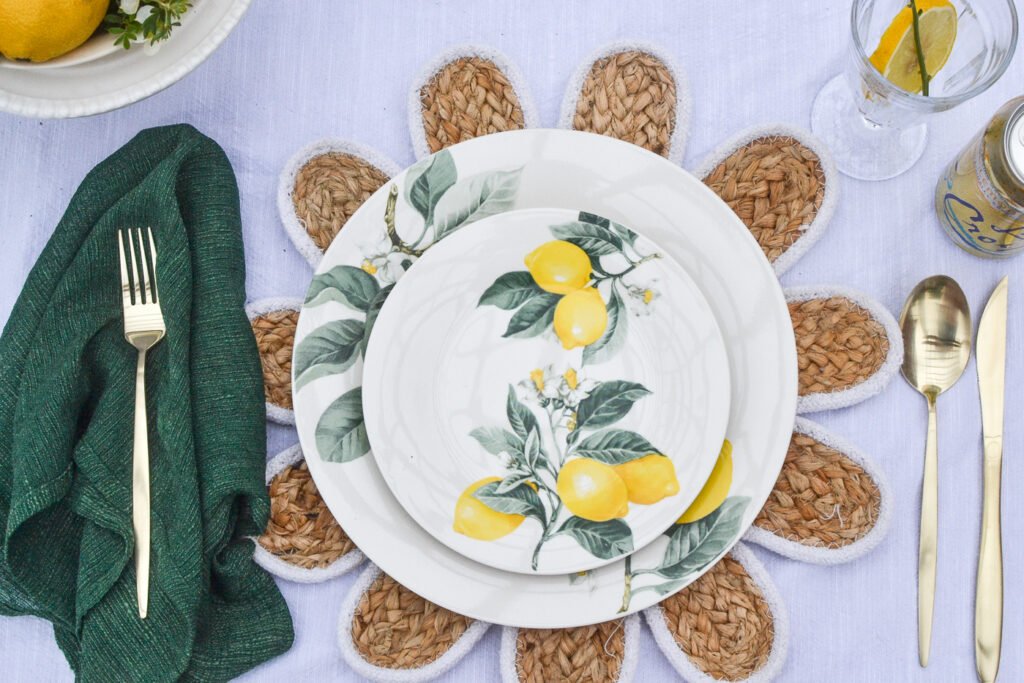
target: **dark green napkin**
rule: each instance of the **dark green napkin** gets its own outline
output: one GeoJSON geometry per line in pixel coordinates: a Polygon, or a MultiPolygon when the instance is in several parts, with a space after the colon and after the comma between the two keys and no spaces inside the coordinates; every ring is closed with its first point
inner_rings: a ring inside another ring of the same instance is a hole
{"type": "Polygon", "coordinates": [[[237,187],[231,166],[219,145],[185,125],[146,130],[95,168],[84,180],[28,279],[0,339],[0,614],[40,616],[52,622],[56,639],[78,677],[85,681],[225,680],[289,649],[293,636],[289,611],[274,583],[252,560],[252,543],[243,537],[259,533],[268,521],[269,503],[264,483],[265,451],[264,399],[258,353],[244,310],[244,262],[237,187]],[[124,341],[115,230],[151,225],[158,250],[158,277],[167,337],[149,353],[146,373],[152,494],[152,562],[148,619],[139,620],[136,607],[131,508],[131,472],[136,351],[124,341]]]}

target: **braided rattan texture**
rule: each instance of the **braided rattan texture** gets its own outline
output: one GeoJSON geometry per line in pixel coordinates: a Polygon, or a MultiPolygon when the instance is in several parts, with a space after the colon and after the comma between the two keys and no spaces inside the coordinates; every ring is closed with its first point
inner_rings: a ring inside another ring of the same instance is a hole
{"type": "Polygon", "coordinates": [[[459,142],[490,133],[521,129],[525,127],[523,110],[510,82],[497,66],[489,60],[476,57],[464,57],[450,62],[440,69],[421,90],[423,127],[431,154],[459,142]]]}
{"type": "Polygon", "coordinates": [[[606,135],[636,144],[663,156],[668,155],[676,114],[676,85],[668,68],[657,57],[638,51],[628,51],[611,55],[594,63],[581,88],[573,121],[573,127],[578,130],[606,135]]]}
{"type": "Polygon", "coordinates": [[[271,514],[267,528],[258,540],[261,546],[282,560],[305,569],[321,568],[330,565],[340,557],[355,549],[355,545],[347,536],[338,524],[322,499],[308,471],[305,460],[297,465],[287,467],[275,476],[270,484],[271,514]]]}
{"type": "Polygon", "coordinates": [[[318,249],[325,250],[350,217],[369,196],[388,181],[388,176],[372,165],[356,156],[335,152],[331,152],[313,157],[302,166],[296,175],[292,196],[292,200],[296,214],[318,249]]]}
{"type": "Polygon", "coordinates": [[[280,310],[271,312],[252,318],[251,323],[256,339],[262,366],[266,401],[286,409],[292,409],[291,380],[291,368],[294,337],[299,313],[293,310],[280,310]]]}
{"type": "Polygon", "coordinates": [[[569,682],[609,682],[617,680],[624,653],[624,623],[622,619],[589,626],[564,629],[519,629],[516,642],[516,667],[518,679],[524,683],[569,682]]]}
{"type": "Polygon", "coordinates": [[[446,653],[473,622],[470,618],[456,614],[427,601],[402,586],[389,576],[383,574],[375,580],[361,597],[353,616],[351,634],[355,648],[365,660],[376,666],[394,669],[409,669],[422,667],[434,661],[446,653]]]}
{"type": "Polygon", "coordinates": [[[814,299],[788,303],[797,345],[800,395],[841,391],[864,382],[882,366],[888,353],[889,344],[884,327],[865,310],[846,298],[833,297],[826,299],[814,299]]]}
{"type": "Polygon", "coordinates": [[[679,646],[696,667],[715,679],[735,681],[749,677],[768,662],[774,638],[773,621],[769,606],[760,590],[740,563],[727,554],[723,559],[691,585],[660,603],[667,628],[679,646]]]}
{"type": "Polygon", "coordinates": [[[780,476],[768,500],[753,524],[784,538],[817,547],[838,548],[855,542],[871,531],[877,520],[881,501],[878,486],[858,464],[838,451],[804,434],[794,432],[780,476]]]}
{"type": "Polygon", "coordinates": [[[825,178],[820,161],[815,153],[791,137],[766,137],[756,139],[739,148],[712,170],[703,181],[727,203],[748,227],[772,263],[797,240],[816,215],[824,196],[825,178]]]}

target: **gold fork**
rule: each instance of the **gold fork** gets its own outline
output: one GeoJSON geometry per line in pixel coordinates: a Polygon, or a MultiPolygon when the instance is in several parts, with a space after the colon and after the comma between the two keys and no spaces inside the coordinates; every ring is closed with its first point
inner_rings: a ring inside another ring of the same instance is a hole
{"type": "Polygon", "coordinates": [[[132,502],[138,610],[140,618],[146,618],[148,610],[150,555],[150,486],[147,420],[144,376],[147,351],[164,338],[165,325],[160,306],[156,277],[156,251],[151,229],[146,228],[146,241],[141,228],[121,231],[118,236],[124,317],[125,339],[138,350],[135,405],[132,489],[132,502]],[[125,242],[129,247],[126,259],[125,242]]]}

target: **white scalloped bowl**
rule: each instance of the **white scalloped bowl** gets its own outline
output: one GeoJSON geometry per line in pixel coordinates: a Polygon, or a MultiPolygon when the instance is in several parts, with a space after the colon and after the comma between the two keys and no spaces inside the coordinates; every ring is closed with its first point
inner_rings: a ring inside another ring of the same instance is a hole
{"type": "Polygon", "coordinates": [[[152,95],[176,82],[198,66],[215,50],[238,24],[253,0],[203,0],[195,3],[169,38],[154,52],[139,45],[127,51],[114,46],[112,36],[100,31],[73,51],[56,59],[40,63],[12,61],[0,57],[0,111],[36,118],[63,118],[85,116],[117,109],[152,95]]]}

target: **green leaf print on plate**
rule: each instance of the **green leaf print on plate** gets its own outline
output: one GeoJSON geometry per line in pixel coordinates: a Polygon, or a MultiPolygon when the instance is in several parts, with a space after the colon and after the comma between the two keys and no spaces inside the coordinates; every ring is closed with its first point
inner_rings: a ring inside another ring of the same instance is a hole
{"type": "Polygon", "coordinates": [[[628,335],[628,310],[614,283],[610,289],[610,296],[606,307],[608,317],[607,326],[602,336],[595,342],[584,347],[583,356],[583,364],[588,365],[601,363],[611,358],[619,352],[624,345],[628,335]]]}
{"type": "Polygon", "coordinates": [[[475,491],[472,496],[491,509],[506,514],[517,514],[527,516],[539,520],[543,523],[546,521],[546,513],[543,504],[534,488],[525,483],[520,483],[511,488],[498,493],[498,489],[503,482],[497,481],[484,484],[475,491]]]}
{"type": "Polygon", "coordinates": [[[365,313],[380,290],[380,286],[374,277],[357,267],[342,264],[314,277],[307,293],[305,305],[318,305],[328,301],[336,301],[344,304],[356,311],[365,313]]]}
{"type": "Polygon", "coordinates": [[[354,319],[344,319],[330,322],[316,329],[304,338],[295,350],[293,359],[296,390],[313,380],[331,374],[337,374],[350,367],[359,354],[364,334],[364,323],[354,319]]]}
{"type": "Polygon", "coordinates": [[[618,465],[632,460],[661,452],[642,436],[631,431],[616,429],[609,429],[592,435],[579,442],[572,450],[572,454],[581,457],[589,458],[608,465],[618,465]]]}
{"type": "Polygon", "coordinates": [[[316,446],[321,459],[330,462],[344,463],[352,461],[366,454],[369,450],[369,444],[366,434],[362,410],[362,391],[360,386],[347,392],[331,403],[319,419],[315,433],[316,446]]]}
{"type": "Polygon", "coordinates": [[[596,522],[571,515],[555,534],[566,534],[572,537],[583,547],[595,556],[604,559],[608,559],[628,553],[633,551],[633,543],[631,530],[625,522],[619,519],[614,519],[602,522],[596,522]]]}
{"type": "Polygon", "coordinates": [[[427,226],[433,223],[434,209],[442,195],[456,183],[457,171],[451,154],[447,149],[442,151],[412,166],[406,176],[406,200],[423,218],[427,226]]]}
{"type": "Polygon", "coordinates": [[[433,216],[435,235],[434,242],[438,241],[457,229],[480,219],[509,210],[514,206],[522,168],[508,171],[500,171],[475,175],[454,185],[440,197],[435,206],[433,216]]]}
{"type": "Polygon", "coordinates": [[[651,393],[647,388],[636,382],[614,380],[604,382],[600,385],[586,398],[580,401],[577,413],[577,429],[589,429],[608,426],[624,418],[635,402],[651,393]]]}

